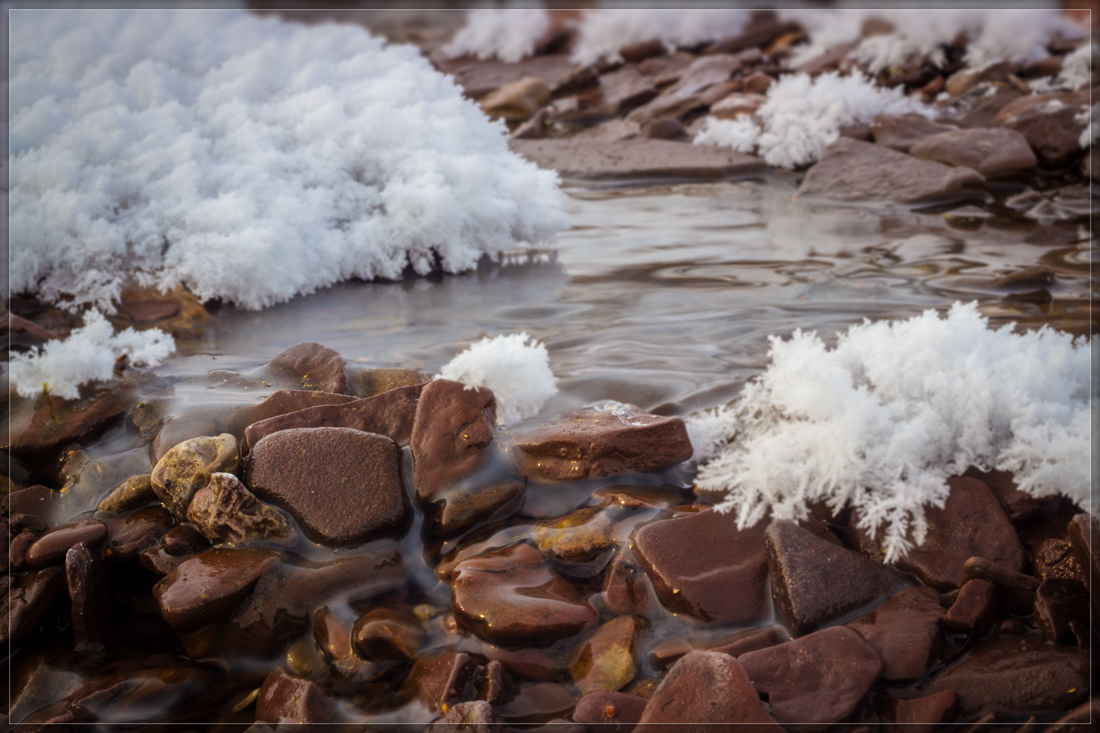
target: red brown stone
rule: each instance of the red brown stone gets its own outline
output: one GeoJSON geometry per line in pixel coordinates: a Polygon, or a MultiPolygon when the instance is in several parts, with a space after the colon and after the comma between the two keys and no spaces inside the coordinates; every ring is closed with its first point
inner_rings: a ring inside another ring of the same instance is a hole
{"type": "Polygon", "coordinates": [[[348,383],[344,368],[344,361],[338,352],[313,342],[305,342],[292,347],[271,358],[267,368],[278,374],[289,374],[296,378],[303,389],[342,394],[347,392],[348,383]]]}
{"type": "Polygon", "coordinates": [[[945,612],[935,591],[926,587],[916,587],[902,591],[871,612],[846,625],[866,639],[879,653],[883,662],[883,678],[889,681],[912,680],[922,676],[939,650],[940,640],[940,621],[945,612]]]}
{"type": "Polygon", "coordinates": [[[910,699],[894,699],[887,704],[883,716],[885,721],[909,733],[935,733],[943,725],[953,723],[957,717],[959,708],[958,696],[952,689],[925,697],[910,699]]]}
{"type": "Polygon", "coordinates": [[[987,580],[975,579],[963,584],[954,602],[944,616],[944,624],[947,629],[954,632],[972,632],[981,637],[989,632],[998,617],[998,594],[995,585],[987,580]]]}
{"type": "Polygon", "coordinates": [[[328,724],[333,722],[335,715],[335,702],[331,695],[318,685],[310,680],[290,675],[280,666],[276,666],[265,679],[256,702],[256,722],[277,725],[328,724]]]}
{"type": "Polygon", "coordinates": [[[1048,578],[1041,583],[1036,591],[1033,609],[1035,622],[1047,641],[1059,643],[1078,644],[1083,647],[1088,645],[1089,627],[1089,597],[1083,581],[1055,578],[1048,578]]]}
{"type": "Polygon", "coordinates": [[[638,696],[618,692],[598,691],[585,694],[578,702],[572,716],[575,722],[591,726],[588,730],[610,733],[631,733],[640,720],[648,699],[638,696]]]}
{"type": "Polygon", "coordinates": [[[199,554],[185,561],[152,588],[164,620],[173,628],[184,631],[192,631],[235,610],[250,592],[260,576],[277,565],[279,561],[274,553],[250,549],[223,549],[215,548],[199,554]]]}

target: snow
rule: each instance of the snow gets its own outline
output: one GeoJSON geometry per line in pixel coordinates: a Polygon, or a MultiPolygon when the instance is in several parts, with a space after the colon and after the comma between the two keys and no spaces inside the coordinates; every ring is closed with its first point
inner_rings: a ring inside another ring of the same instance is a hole
{"type": "Polygon", "coordinates": [[[901,88],[888,89],[875,86],[874,81],[859,72],[843,77],[836,72],[827,72],[814,78],[804,73],[783,76],[769,88],[766,101],[755,114],[760,124],[742,117],[735,120],[708,118],[693,143],[729,147],[742,152],[752,152],[754,147],[769,165],[791,168],[807,165],[818,160],[828,145],[836,140],[842,127],[868,124],[881,114],[919,113],[931,117],[932,110],[917,100],[906,96],[901,88]]]}
{"type": "Polygon", "coordinates": [[[452,58],[469,54],[481,59],[497,58],[505,62],[514,63],[533,54],[537,43],[550,28],[550,15],[543,9],[492,9],[481,8],[468,11],[466,24],[443,50],[445,57],[452,58]]]}
{"type": "Polygon", "coordinates": [[[1020,489],[1037,496],[1060,492],[1087,507],[1090,502],[1090,358],[1088,342],[1048,329],[1014,335],[1011,325],[993,330],[974,304],[955,304],[943,319],[932,310],[906,320],[855,325],[840,335],[835,348],[829,349],[816,334],[796,331],[790,340],[772,339],[769,369],[747,386],[735,405],[737,433],[719,455],[699,469],[696,489],[720,495],[719,511],[735,511],[740,527],[751,526],[770,510],[775,518],[805,518],[808,503],[824,502],[834,509],[849,505],[860,508],[861,526],[883,535],[887,562],[904,555],[912,546],[925,540],[925,507],[942,505],[948,491],[945,480],[971,466],[1012,471],[1020,489]]]}
{"type": "Polygon", "coordinates": [[[1085,126],[1079,138],[1079,145],[1083,148],[1087,148],[1092,145],[1100,134],[1097,124],[1097,120],[1100,115],[1100,102],[1090,108],[1083,110],[1080,114],[1075,116],[1075,121],[1085,126]]]}
{"type": "Polygon", "coordinates": [[[619,50],[627,45],[655,40],[661,40],[670,51],[734,37],[740,34],[753,14],[750,10],[736,9],[700,9],[670,10],[648,8],[644,9],[602,9],[585,12],[579,27],[577,39],[572,55],[573,60],[581,64],[592,64],[602,59],[614,62],[621,61],[619,50]]]}
{"type": "Polygon", "coordinates": [[[486,387],[491,390],[496,398],[498,424],[506,425],[536,415],[550,397],[558,392],[556,380],[549,366],[549,357],[545,345],[533,340],[526,332],[482,339],[455,357],[442,368],[439,377],[463,383],[470,389],[486,387]]]}
{"type": "Polygon", "coordinates": [[[116,362],[121,357],[126,356],[131,365],[159,366],[175,349],[174,338],[157,329],[138,331],[130,328],[115,334],[111,325],[99,311],[92,309],[85,314],[83,327],[74,330],[67,339],[47,342],[43,347],[28,354],[13,353],[9,366],[10,385],[22,396],[34,398],[46,391],[51,395],[65,399],[76,399],[79,395],[79,387],[90,382],[111,380],[116,362]]]}
{"type": "Polygon", "coordinates": [[[74,310],[90,303],[108,311],[128,283],[167,289],[183,283],[202,299],[218,298],[255,310],[352,278],[400,278],[408,265],[421,275],[437,267],[457,273],[520,242],[545,243],[568,224],[556,173],[542,171],[508,151],[506,127],[488,120],[449,77],[437,73],[413,46],[391,46],[354,25],[299,25],[236,11],[13,11],[10,16],[11,292],[31,291],[74,310]]]}

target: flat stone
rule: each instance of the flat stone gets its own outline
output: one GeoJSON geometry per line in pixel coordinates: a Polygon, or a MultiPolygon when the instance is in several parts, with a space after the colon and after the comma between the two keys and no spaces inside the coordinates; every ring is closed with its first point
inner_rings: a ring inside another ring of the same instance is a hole
{"type": "MultiPolygon", "coordinates": [[[[1004,506],[1013,525],[1019,529],[1053,497],[1037,497],[1027,492],[1019,490],[1011,472],[993,470],[986,472],[971,466],[963,473],[965,477],[977,479],[985,483],[1004,506]]],[[[1055,273],[1050,267],[1038,266],[1016,271],[998,278],[990,286],[1003,290],[1032,290],[1051,287],[1055,280],[1055,273]]]]}
{"type": "Polygon", "coordinates": [[[799,197],[814,197],[842,201],[915,203],[972,197],[984,190],[985,179],[976,171],[966,168],[957,168],[915,158],[881,146],[843,136],[827,147],[820,161],[808,170],[799,190],[799,197]]]}
{"type": "Polygon", "coordinates": [[[1006,106],[1025,97],[1018,89],[1007,85],[993,86],[994,94],[986,95],[989,87],[977,89],[978,98],[958,121],[961,127],[972,128],[988,128],[996,126],[998,113],[1006,106]]]}
{"type": "Polygon", "coordinates": [[[169,449],[155,466],[151,476],[151,483],[154,491],[177,519],[185,522],[187,509],[194,494],[206,484],[214,472],[237,473],[240,468],[240,456],[236,439],[232,434],[224,433],[214,437],[197,437],[183,442],[169,449]]]}
{"type": "Polygon", "coordinates": [[[13,587],[4,595],[0,610],[0,643],[16,642],[34,632],[40,625],[66,587],[66,577],[61,567],[50,567],[28,573],[14,582],[13,587]]]}
{"type": "Polygon", "coordinates": [[[732,93],[710,106],[709,115],[719,119],[735,119],[743,115],[753,115],[768,100],[763,94],[743,93],[732,93]]]}
{"type": "Polygon", "coordinates": [[[636,615],[647,617],[656,610],[658,602],[645,571],[632,552],[623,550],[613,558],[606,573],[601,596],[603,606],[612,613],[619,615],[636,615]]]}
{"type": "Polygon", "coordinates": [[[259,501],[232,473],[213,473],[205,487],[195,494],[187,510],[187,517],[213,542],[226,542],[232,544],[241,544],[252,541],[290,537],[291,532],[289,524],[284,516],[272,507],[259,501]]]}
{"type": "Polygon", "coordinates": [[[1033,170],[1038,162],[1025,136],[1011,129],[982,129],[952,130],[927,137],[911,147],[909,153],[918,158],[969,168],[977,171],[988,179],[1033,170]]]}
{"type": "Polygon", "coordinates": [[[608,179],[664,177],[714,179],[747,176],[766,170],[766,166],[760,158],[724,148],[671,141],[647,140],[625,140],[609,141],[561,138],[544,140],[514,140],[510,142],[510,149],[542,167],[558,171],[563,177],[583,179],[608,179]]]}
{"type": "Polygon", "coordinates": [[[120,514],[157,500],[151,481],[151,473],[132,476],[109,493],[97,506],[97,511],[108,512],[120,514]]]}
{"type": "Polygon", "coordinates": [[[756,72],[749,76],[744,81],[744,90],[753,94],[764,95],[775,81],[775,78],[768,74],[761,72],[756,72]]]}
{"type": "Polygon", "coordinates": [[[1025,96],[1003,107],[998,113],[996,119],[998,125],[1021,134],[1033,148],[1043,164],[1049,166],[1061,166],[1069,163],[1073,156],[1082,150],[1078,140],[1086,125],[1076,119],[1087,107],[1087,96],[1082,99],[1078,94],[1053,93],[1025,96]]]}
{"type": "Polygon", "coordinates": [[[603,74],[598,79],[603,98],[604,106],[609,116],[618,116],[633,108],[645,103],[657,96],[658,92],[650,77],[642,73],[633,65],[627,65],[615,71],[603,74]]]}
{"type": "Polygon", "coordinates": [[[902,729],[908,733],[934,733],[944,725],[954,723],[957,717],[959,708],[958,695],[951,689],[929,696],[910,699],[895,699],[888,702],[882,716],[885,721],[902,729]]]}
{"type": "Polygon", "coordinates": [[[357,399],[351,395],[305,390],[279,390],[257,404],[239,409],[232,417],[230,432],[243,439],[246,428],[255,423],[314,407],[345,404],[357,399]]]}
{"type": "Polygon", "coordinates": [[[450,707],[444,715],[432,722],[427,728],[428,733],[506,733],[509,729],[503,720],[494,711],[492,707],[488,702],[478,700],[458,703],[450,707]]]}
{"type": "Polygon", "coordinates": [[[184,631],[192,631],[235,610],[250,592],[260,576],[278,564],[278,557],[272,552],[249,549],[214,548],[191,557],[152,587],[163,619],[173,628],[184,631]]]}
{"type": "Polygon", "coordinates": [[[587,729],[595,732],[616,733],[631,733],[640,720],[648,700],[643,697],[618,692],[604,691],[586,693],[577,703],[572,716],[574,721],[592,727],[587,729]]]}
{"type": "Polygon", "coordinates": [[[301,383],[296,388],[341,394],[347,393],[348,382],[344,369],[344,360],[338,352],[314,342],[304,342],[288,349],[273,357],[267,366],[268,370],[290,376],[301,383]]]}
{"type": "Polygon", "coordinates": [[[619,50],[619,54],[625,62],[635,64],[651,58],[664,56],[667,52],[665,44],[659,39],[655,38],[647,41],[642,41],[622,46],[619,50]]]}
{"type": "Polygon", "coordinates": [[[961,587],[971,580],[978,579],[987,580],[1002,590],[1011,590],[1034,591],[1038,587],[1040,580],[1032,576],[1011,570],[986,558],[980,557],[972,557],[965,561],[959,583],[961,587]]]}
{"type": "Polygon", "coordinates": [[[399,536],[407,529],[411,511],[404,490],[401,449],[391,438],[347,428],[320,427],[285,430],[269,435],[255,444],[247,462],[248,486],[258,498],[282,508],[298,520],[309,537],[322,544],[337,546],[358,544],[373,538],[399,536]]]}
{"type": "Polygon", "coordinates": [[[861,635],[846,627],[831,627],[781,645],[745,654],[738,658],[757,692],[767,696],[772,716],[782,725],[799,724],[799,730],[823,731],[840,722],[852,720],[868,693],[882,675],[883,664],[876,650],[861,635]]]}
{"type": "Polygon", "coordinates": [[[479,664],[474,658],[462,652],[448,651],[442,653],[418,657],[402,687],[402,692],[413,698],[434,715],[438,715],[445,706],[450,706],[456,703],[471,701],[476,693],[476,680],[479,664]]]}
{"type": "Polygon", "coordinates": [[[967,582],[960,588],[959,593],[944,617],[944,625],[950,632],[973,632],[979,636],[983,636],[990,631],[998,616],[998,595],[995,586],[990,582],[978,578],[967,582]]]}
{"type": "Polygon", "coordinates": [[[467,390],[463,384],[450,380],[436,379],[424,386],[418,403],[410,440],[412,459],[413,484],[417,501],[423,505],[431,503],[437,494],[472,473],[489,459],[488,449],[493,440],[496,414],[495,398],[489,389],[467,390]]]}
{"type": "Polygon", "coordinates": [[[27,550],[25,561],[28,568],[37,569],[63,560],[68,550],[80,542],[84,542],[91,546],[100,544],[107,537],[107,527],[100,521],[93,519],[85,519],[77,522],[59,526],[49,531],[37,539],[27,550]]]}
{"type": "Polygon", "coordinates": [[[779,643],[779,635],[774,627],[745,630],[730,637],[721,638],[703,637],[699,638],[687,637],[676,637],[667,640],[651,648],[649,652],[649,661],[652,666],[658,668],[667,668],[687,653],[695,649],[702,649],[721,652],[736,657],[749,652],[770,647],[779,643]]]}
{"type": "Polygon", "coordinates": [[[893,596],[912,585],[912,581],[894,570],[821,538],[791,522],[773,522],[766,531],[766,550],[777,612],[783,623],[794,636],[801,636],[825,624],[893,596]]]}
{"type": "Polygon", "coordinates": [[[424,630],[417,619],[399,611],[385,608],[376,608],[362,616],[356,623],[353,630],[353,642],[360,655],[369,660],[378,661],[413,659],[424,639],[424,630]]]}
{"type": "Polygon", "coordinates": [[[73,400],[60,400],[43,397],[15,402],[10,406],[8,422],[0,448],[10,449],[17,456],[32,459],[51,456],[68,443],[83,443],[105,429],[128,409],[136,400],[132,387],[115,385],[99,388],[86,388],[81,399],[73,400]]]}
{"type": "Polygon", "coordinates": [[[492,643],[505,645],[544,644],[572,636],[595,626],[599,616],[575,588],[550,568],[539,552],[529,545],[520,544],[471,558],[455,565],[451,587],[453,610],[458,621],[478,636],[492,643]]]}
{"type": "Polygon", "coordinates": [[[652,471],[674,465],[690,458],[693,450],[683,422],[680,418],[651,415],[632,405],[611,401],[603,401],[548,419],[537,419],[513,426],[509,434],[515,446],[520,469],[530,480],[554,481],[573,480],[610,476],[624,473],[652,471]]]}
{"type": "Polygon", "coordinates": [[[293,676],[285,671],[281,666],[276,666],[265,679],[256,702],[256,719],[258,723],[298,725],[307,723],[328,724],[333,722],[335,715],[335,702],[332,695],[311,680],[293,676]]]}
{"type": "Polygon", "coordinates": [[[683,140],[687,138],[688,134],[686,128],[676,118],[664,117],[652,121],[646,124],[638,133],[641,138],[646,139],[673,140],[683,140]]]}
{"type": "Polygon", "coordinates": [[[583,695],[597,691],[619,691],[634,680],[637,670],[634,660],[634,649],[635,637],[644,620],[636,617],[620,616],[604,624],[588,639],[583,642],[573,651],[568,672],[583,695]]]}
{"type": "Polygon", "coordinates": [[[635,533],[634,551],[662,601],[670,610],[707,622],[744,625],[758,620],[764,610],[767,569],[763,523],[744,530],[737,530],[735,515],[706,510],[645,525],[635,533]]]}
{"type": "Polygon", "coordinates": [[[112,563],[134,562],[142,551],[157,546],[172,524],[173,520],[170,512],[161,505],[142,508],[124,518],[113,518],[105,520],[107,528],[106,546],[103,552],[105,559],[112,563]]]}
{"type": "Polygon", "coordinates": [[[612,521],[610,512],[593,507],[587,507],[552,522],[538,525],[530,532],[539,550],[557,560],[559,566],[593,563],[601,569],[606,562],[600,564],[599,559],[607,560],[612,552],[617,549],[618,543],[612,536],[612,521]]]}
{"type": "Polygon", "coordinates": [[[1065,715],[1046,728],[1044,733],[1073,733],[1082,729],[1082,726],[1094,723],[1100,716],[1100,697],[1094,697],[1089,701],[1082,704],[1065,715]]]}
{"type": "Polygon", "coordinates": [[[538,77],[545,81],[548,86],[554,88],[577,68],[577,64],[571,60],[568,54],[549,54],[526,58],[517,63],[507,63],[494,59],[482,60],[465,57],[448,61],[437,60],[437,65],[446,73],[450,74],[472,99],[479,99],[509,83],[528,77],[538,77]]]}
{"type": "Polygon", "coordinates": [[[1027,635],[1020,637],[997,638],[981,641],[961,660],[936,677],[923,688],[926,693],[932,694],[953,689],[959,696],[961,714],[967,718],[988,713],[1013,717],[1069,709],[1089,698],[1089,656],[1085,650],[1067,646],[1045,643],[1037,636],[1027,635]]]}
{"type": "Polygon", "coordinates": [[[1083,582],[1076,580],[1049,578],[1041,583],[1035,593],[1033,619],[1047,641],[1059,643],[1077,644],[1086,648],[1089,642],[1089,597],[1083,582]]]}
{"type": "Polygon", "coordinates": [[[765,710],[758,695],[742,665],[731,656],[713,651],[695,650],[685,655],[669,671],[647,703],[638,724],[638,731],[674,730],[683,733],[707,733],[714,730],[713,724],[752,724],[754,731],[779,731],[783,730],[765,710]]]}
{"type": "Polygon", "coordinates": [[[505,85],[485,96],[480,102],[481,109],[491,118],[501,118],[512,121],[520,121],[529,118],[540,108],[550,100],[551,92],[550,88],[542,78],[532,76],[523,78],[505,85]]]}
{"type": "Polygon", "coordinates": [[[902,590],[875,610],[846,625],[865,638],[878,652],[883,662],[883,678],[889,681],[913,680],[922,676],[938,652],[940,643],[940,621],[943,617],[944,610],[935,591],[925,586],[902,590]]]}
{"type": "Polygon", "coordinates": [[[340,609],[336,612],[324,605],[314,614],[313,637],[318,649],[323,653],[330,668],[339,676],[354,683],[361,683],[377,677],[385,668],[360,659],[356,654],[352,639],[353,625],[348,617],[350,609],[340,609]]]}
{"type": "Polygon", "coordinates": [[[366,398],[397,389],[425,384],[432,379],[431,375],[413,369],[397,368],[356,368],[352,365],[346,365],[345,369],[349,381],[348,394],[357,398],[366,398]]]}
{"type": "Polygon", "coordinates": [[[102,559],[83,542],[71,547],[66,554],[65,570],[70,599],[74,649],[78,652],[90,651],[102,649],[107,635],[111,607],[107,574],[102,559]]]}
{"type": "Polygon", "coordinates": [[[1079,513],[1072,518],[1067,527],[1069,540],[1076,557],[1084,571],[1086,586],[1090,592],[1094,617],[1100,620],[1100,579],[1100,561],[1100,522],[1086,513],[1079,513]]]}

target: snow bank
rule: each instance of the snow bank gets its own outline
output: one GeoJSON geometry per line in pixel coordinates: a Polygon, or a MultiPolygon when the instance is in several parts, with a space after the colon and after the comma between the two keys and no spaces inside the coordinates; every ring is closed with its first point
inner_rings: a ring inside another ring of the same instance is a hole
{"type": "Polygon", "coordinates": [[[549,366],[549,357],[545,345],[533,340],[526,332],[483,339],[458,355],[442,368],[439,377],[464,383],[469,388],[485,387],[493,391],[496,398],[498,424],[509,424],[535,415],[550,397],[557,393],[556,379],[549,366]]]}
{"type": "Polygon", "coordinates": [[[906,96],[901,88],[878,88],[871,79],[857,72],[849,76],[841,76],[835,71],[814,78],[802,73],[783,76],[769,88],[766,101],[755,114],[762,126],[746,116],[731,120],[708,118],[693,143],[729,147],[742,152],[757,152],[770,165],[791,168],[807,165],[818,160],[828,145],[836,140],[842,127],[868,124],[881,114],[917,113],[931,116],[932,110],[915,99],[906,96]]]}
{"type": "Polygon", "coordinates": [[[944,479],[973,465],[1012,471],[1020,488],[1038,496],[1060,491],[1087,507],[1090,497],[1090,357],[1088,343],[1048,329],[1017,335],[1008,327],[993,331],[974,304],[955,304],[944,319],[931,310],[909,320],[852,326],[831,350],[814,334],[797,331],[790,340],[771,339],[771,365],[760,378],[748,384],[735,406],[739,432],[733,442],[698,472],[697,490],[725,495],[718,508],[737,512],[739,526],[751,526],[770,509],[776,518],[801,518],[807,514],[806,503],[822,501],[837,510],[847,504],[860,508],[861,524],[873,532],[883,529],[888,562],[909,551],[908,531],[918,545],[925,537],[924,507],[942,504],[948,492],[944,479]]]}
{"type": "Polygon", "coordinates": [[[589,64],[600,60],[621,61],[619,50],[626,45],[654,40],[661,40],[670,51],[734,37],[740,34],[751,17],[752,10],[719,9],[665,10],[648,8],[644,9],[605,9],[588,11],[583,16],[572,55],[575,62],[589,64]]]}
{"type": "Polygon", "coordinates": [[[443,50],[444,55],[451,58],[469,54],[481,59],[497,58],[505,62],[513,63],[533,54],[537,43],[550,28],[550,16],[544,9],[473,9],[468,11],[466,24],[443,50]]]}
{"type": "Polygon", "coordinates": [[[116,334],[111,325],[101,313],[93,309],[85,314],[83,328],[75,329],[67,339],[47,342],[41,349],[29,354],[12,353],[9,368],[10,385],[23,397],[35,397],[47,389],[49,394],[66,399],[76,399],[79,395],[79,387],[89,382],[110,380],[113,376],[115,363],[122,356],[127,356],[130,364],[153,367],[162,363],[176,349],[172,336],[156,329],[139,331],[129,328],[116,334]]]}
{"type": "Polygon", "coordinates": [[[397,278],[407,265],[424,274],[438,264],[451,273],[473,268],[480,257],[525,243],[545,242],[568,224],[556,177],[509,153],[504,125],[490,122],[447,76],[437,73],[412,46],[389,46],[355,26],[301,26],[233,11],[15,11],[11,15],[11,291],[34,291],[53,302],[71,294],[70,308],[91,302],[108,311],[129,278],[167,288],[183,283],[201,298],[220,298],[246,308],[261,308],[351,278],[397,278]]]}

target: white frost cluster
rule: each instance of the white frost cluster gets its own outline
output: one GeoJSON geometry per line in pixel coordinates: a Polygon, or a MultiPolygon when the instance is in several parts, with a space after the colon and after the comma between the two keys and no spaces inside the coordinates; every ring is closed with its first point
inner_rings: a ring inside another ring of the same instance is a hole
{"type": "Polygon", "coordinates": [[[504,62],[515,63],[533,54],[537,43],[550,29],[550,18],[545,9],[495,9],[479,8],[468,11],[466,23],[443,50],[445,57],[452,58],[469,54],[481,59],[497,58],[504,62]]]}
{"type": "Polygon", "coordinates": [[[926,535],[925,507],[941,506],[948,492],[945,479],[972,466],[1012,471],[1020,489],[1038,495],[1060,492],[1088,507],[1090,496],[1090,357],[1088,343],[1048,329],[1013,335],[1011,325],[994,331],[973,304],[955,304],[944,319],[931,310],[909,320],[852,326],[831,350],[814,334],[797,331],[789,341],[772,338],[769,369],[747,386],[735,406],[738,418],[736,439],[698,472],[697,489],[725,495],[718,508],[736,511],[740,527],[753,525],[770,509],[775,518],[804,518],[808,503],[823,501],[835,510],[847,505],[860,508],[861,524],[874,534],[883,529],[887,561],[896,560],[911,548],[908,535],[919,545],[926,535]]]}
{"type": "Polygon", "coordinates": [[[1100,134],[1100,129],[1097,124],[1097,120],[1100,115],[1100,102],[1090,108],[1082,111],[1079,115],[1075,116],[1075,122],[1085,125],[1079,138],[1079,145],[1083,148],[1087,148],[1092,145],[1100,134]]]}
{"type": "Polygon", "coordinates": [[[509,152],[505,126],[489,121],[448,76],[437,73],[413,46],[391,46],[353,25],[304,26],[236,11],[11,11],[10,182],[11,288],[55,301],[70,293],[70,308],[91,302],[108,311],[129,279],[167,289],[183,283],[202,299],[219,298],[247,308],[260,308],[352,278],[398,278],[407,266],[426,274],[437,262],[450,273],[472,269],[481,256],[514,247],[517,241],[543,243],[568,224],[556,178],[509,152]]]}
{"type": "Polygon", "coordinates": [[[901,88],[878,88],[870,78],[857,72],[849,76],[841,76],[836,72],[828,72],[814,78],[804,73],[783,76],[769,88],[766,101],[756,112],[757,122],[746,116],[731,120],[708,118],[693,143],[729,147],[742,152],[756,152],[770,165],[788,168],[803,166],[817,161],[828,145],[836,140],[842,127],[868,124],[881,114],[919,113],[931,117],[932,110],[915,99],[905,95],[901,88]]]}
{"type": "Polygon", "coordinates": [[[689,461],[698,464],[711,459],[718,455],[721,451],[736,435],[738,423],[737,411],[729,406],[721,406],[710,410],[707,410],[687,416],[684,421],[693,450],[693,454],[689,461]]]}
{"type": "Polygon", "coordinates": [[[489,388],[496,397],[498,424],[510,424],[535,415],[558,390],[555,378],[549,366],[549,357],[545,345],[532,339],[526,332],[483,339],[456,356],[441,369],[440,378],[461,382],[469,388],[489,388]]]}
{"type": "Polygon", "coordinates": [[[29,354],[12,353],[9,369],[10,385],[23,397],[34,397],[42,393],[45,386],[49,394],[66,399],[76,399],[79,395],[79,387],[90,382],[112,379],[116,361],[123,356],[127,356],[131,364],[153,367],[160,365],[175,349],[175,342],[171,336],[157,329],[138,331],[130,328],[115,334],[111,325],[101,313],[93,309],[85,314],[83,327],[74,330],[67,339],[47,342],[41,349],[29,354]]]}
{"type": "Polygon", "coordinates": [[[686,48],[734,37],[740,34],[751,17],[753,11],[741,9],[695,9],[673,10],[641,8],[637,9],[604,9],[588,11],[583,16],[572,55],[573,60],[582,64],[590,64],[600,60],[621,61],[619,50],[627,45],[655,40],[661,40],[670,52],[680,48],[686,48]]]}
{"type": "Polygon", "coordinates": [[[1092,83],[1092,61],[1097,45],[1090,43],[1085,43],[1064,57],[1062,67],[1059,73],[1053,80],[1049,78],[1042,78],[1031,81],[1030,87],[1033,92],[1044,93],[1063,90],[1077,91],[1092,83]]]}

